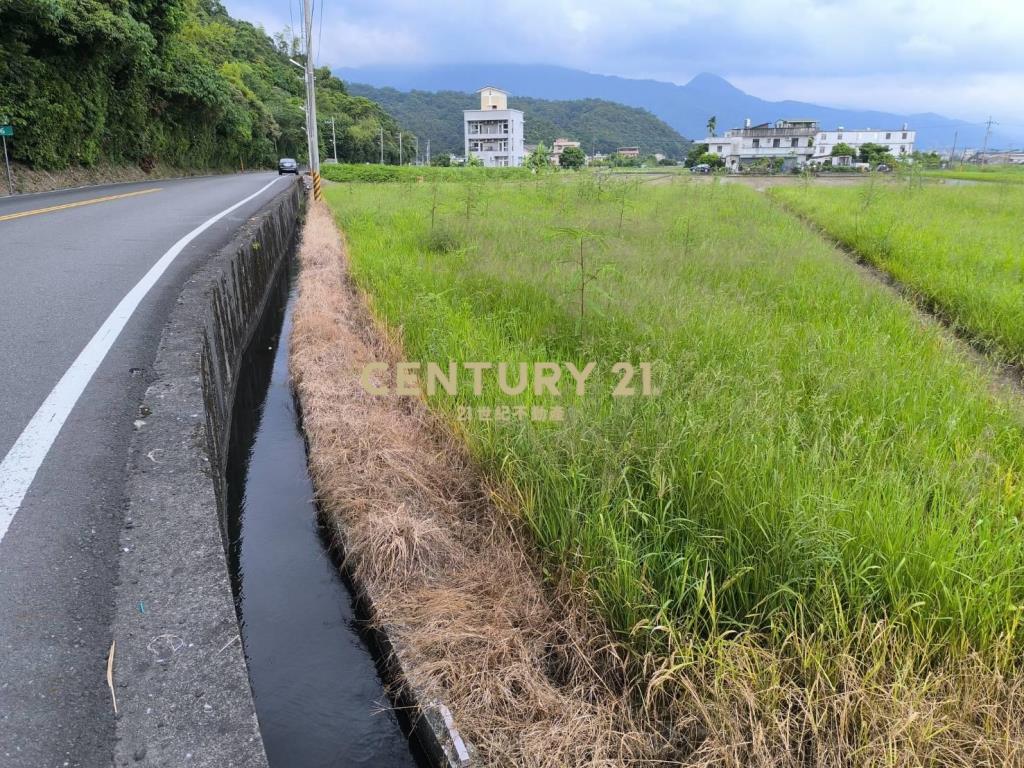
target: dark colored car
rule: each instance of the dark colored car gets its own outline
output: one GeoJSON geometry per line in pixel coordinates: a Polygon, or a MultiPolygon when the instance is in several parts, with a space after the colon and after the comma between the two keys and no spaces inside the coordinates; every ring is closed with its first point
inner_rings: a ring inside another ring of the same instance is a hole
{"type": "Polygon", "coordinates": [[[698,174],[707,174],[711,172],[711,167],[707,164],[697,164],[690,168],[691,173],[698,174]]]}
{"type": "Polygon", "coordinates": [[[297,175],[299,175],[299,168],[296,160],[291,158],[282,158],[279,160],[278,167],[279,175],[290,173],[297,175]]]}

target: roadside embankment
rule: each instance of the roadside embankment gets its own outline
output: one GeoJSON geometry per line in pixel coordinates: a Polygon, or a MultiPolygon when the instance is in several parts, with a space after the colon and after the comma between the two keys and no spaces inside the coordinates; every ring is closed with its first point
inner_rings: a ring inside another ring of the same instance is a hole
{"type": "MultiPolygon", "coordinates": [[[[136,165],[99,164],[87,167],[81,166],[49,171],[12,162],[11,173],[15,194],[28,194],[98,185],[202,176],[235,171],[237,169],[186,169],[159,163],[147,171],[136,165]]],[[[0,168],[0,198],[8,194],[7,179],[0,168]]]]}
{"type": "Polygon", "coordinates": [[[567,595],[546,592],[516,522],[497,505],[498,491],[487,486],[458,439],[415,398],[369,394],[359,383],[366,363],[400,359],[400,339],[389,339],[374,322],[363,299],[350,280],[344,244],[325,205],[311,207],[300,248],[299,292],[292,341],[292,371],[309,445],[309,462],[322,510],[335,532],[349,572],[390,650],[398,695],[415,700],[426,715],[427,730],[442,737],[450,765],[621,765],[640,758],[665,757],[660,737],[636,720],[622,693],[625,674],[607,632],[567,595]]]}
{"type": "Polygon", "coordinates": [[[279,194],[188,281],[162,337],[154,366],[156,378],[144,397],[130,451],[126,509],[109,682],[116,699],[118,721],[115,765],[239,767],[263,768],[266,764],[238,630],[222,535],[225,510],[224,474],[231,414],[241,357],[261,316],[269,294],[292,249],[304,196],[297,182],[279,194]]]}

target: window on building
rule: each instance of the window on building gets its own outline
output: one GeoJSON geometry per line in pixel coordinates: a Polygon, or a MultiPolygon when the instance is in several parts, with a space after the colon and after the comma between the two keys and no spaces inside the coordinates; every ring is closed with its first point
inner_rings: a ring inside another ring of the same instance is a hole
{"type": "Polygon", "coordinates": [[[799,143],[799,139],[797,138],[792,138],[791,141],[791,147],[795,148],[798,147],[799,143]]]}
{"type": "Polygon", "coordinates": [[[838,141],[842,141],[843,139],[843,132],[842,134],[841,132],[837,134],[837,139],[838,141]]]}
{"type": "Polygon", "coordinates": [[[717,152],[718,154],[722,154],[724,149],[723,145],[718,145],[717,148],[717,152]]]}
{"type": "Polygon", "coordinates": [[[760,147],[760,143],[759,139],[755,138],[756,139],[753,139],[752,145],[755,149],[760,147]]]}
{"type": "Polygon", "coordinates": [[[886,141],[891,139],[891,132],[887,132],[885,136],[886,141]]]}
{"type": "Polygon", "coordinates": [[[777,139],[773,139],[773,147],[779,147],[780,145],[780,139],[776,138],[777,139]]]}
{"type": "Polygon", "coordinates": [[[807,147],[812,147],[813,145],[813,138],[808,138],[807,143],[807,147]]]}
{"type": "Polygon", "coordinates": [[[905,141],[908,137],[908,136],[907,132],[904,132],[902,133],[902,137],[905,141]]]}

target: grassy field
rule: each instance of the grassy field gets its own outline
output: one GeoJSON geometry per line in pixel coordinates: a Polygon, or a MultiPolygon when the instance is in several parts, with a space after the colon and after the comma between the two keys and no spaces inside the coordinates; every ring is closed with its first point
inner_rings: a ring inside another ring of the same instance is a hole
{"type": "Polygon", "coordinates": [[[1024,184],[1024,166],[1001,165],[999,166],[954,168],[925,172],[927,176],[974,181],[996,182],[1024,184]]]}
{"type": "MultiPolygon", "coordinates": [[[[966,669],[961,686],[1020,667],[1024,602],[1024,431],[1018,402],[996,392],[990,378],[941,333],[767,198],[737,185],[681,181],[658,187],[581,178],[569,183],[557,178],[495,184],[345,185],[326,192],[350,244],[354,275],[412,361],[597,362],[585,393],[506,395],[487,377],[479,397],[467,386],[429,399],[464,435],[478,463],[503,485],[554,571],[576,574],[602,615],[645,665],[647,692],[669,690],[698,666],[713,678],[698,696],[735,698],[734,716],[772,720],[776,741],[835,741],[814,753],[878,758],[877,764],[912,764],[942,741],[942,764],[970,764],[980,755],[1009,755],[1005,701],[973,709],[960,689],[936,689],[944,704],[920,705],[936,682],[966,669]],[[565,421],[459,419],[461,407],[565,406],[565,421]],[[612,397],[617,361],[651,362],[656,396],[612,397]],[[905,700],[915,722],[872,723],[867,711],[888,712],[905,700]],[[746,668],[729,654],[739,645],[748,650],[746,668]],[[803,716],[802,736],[779,734],[803,716]],[[914,760],[890,759],[904,747],[914,760]]],[[[955,268],[961,273],[957,296],[974,301],[977,318],[1001,317],[982,288],[1002,276],[961,252],[955,268]]],[[[979,253],[1006,242],[996,225],[971,224],[962,200],[949,209],[962,243],[980,236],[979,253]]],[[[864,209],[860,190],[813,190],[819,202],[787,189],[787,203],[864,209]]],[[[868,211],[889,211],[889,204],[919,206],[944,189],[905,194],[876,190],[868,211]]],[[[1019,193],[991,188],[992,204],[1019,205],[1019,193]]],[[[918,225],[928,243],[944,243],[941,226],[918,225]]],[[[885,252],[897,252],[899,225],[892,225],[885,252]]],[[[854,218],[867,230],[875,216],[854,218]]],[[[1009,213],[998,222],[1021,228],[1009,213]]]]}
{"type": "Polygon", "coordinates": [[[1000,358],[1016,364],[1024,363],[1024,200],[1024,188],[992,184],[963,187],[926,186],[919,188],[877,184],[844,188],[796,187],[772,190],[771,194],[784,204],[813,220],[832,236],[853,249],[913,291],[954,326],[1000,358]]]}

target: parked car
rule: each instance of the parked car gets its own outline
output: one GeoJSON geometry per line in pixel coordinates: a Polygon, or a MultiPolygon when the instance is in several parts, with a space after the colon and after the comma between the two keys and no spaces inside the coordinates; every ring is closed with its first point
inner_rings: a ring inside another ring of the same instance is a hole
{"type": "Polygon", "coordinates": [[[710,165],[701,163],[703,164],[698,164],[691,167],[691,173],[703,174],[707,174],[711,172],[711,168],[710,165]]]}
{"type": "Polygon", "coordinates": [[[290,158],[280,158],[278,165],[279,176],[288,173],[299,175],[299,170],[297,160],[290,158]]]}
{"type": "Polygon", "coordinates": [[[882,163],[877,165],[876,171],[882,173],[886,173],[891,172],[891,168],[888,164],[882,163]]]}

